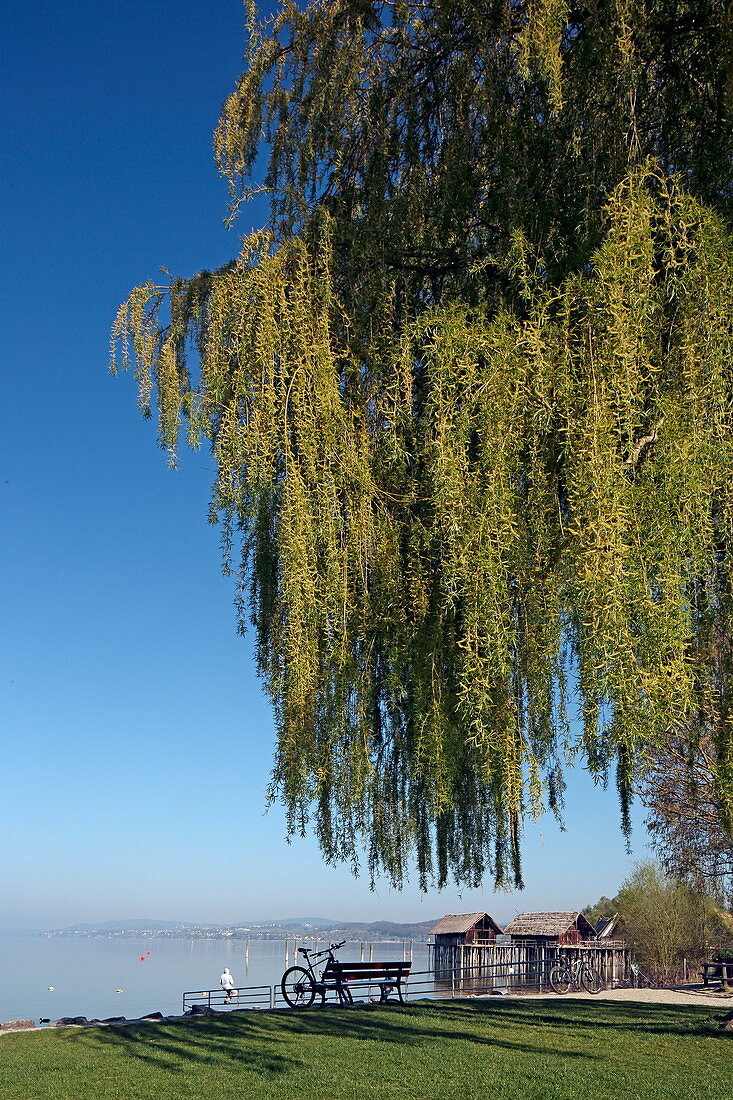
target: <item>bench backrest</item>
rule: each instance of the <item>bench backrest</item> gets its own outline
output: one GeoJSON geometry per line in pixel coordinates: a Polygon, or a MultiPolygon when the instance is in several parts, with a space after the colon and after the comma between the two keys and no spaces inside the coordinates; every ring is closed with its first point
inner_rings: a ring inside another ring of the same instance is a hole
{"type": "Polygon", "coordinates": [[[366,980],[372,979],[385,981],[392,980],[401,980],[409,976],[412,964],[408,962],[387,962],[383,963],[369,962],[342,962],[335,960],[328,963],[323,973],[323,980],[349,981],[366,980]]]}

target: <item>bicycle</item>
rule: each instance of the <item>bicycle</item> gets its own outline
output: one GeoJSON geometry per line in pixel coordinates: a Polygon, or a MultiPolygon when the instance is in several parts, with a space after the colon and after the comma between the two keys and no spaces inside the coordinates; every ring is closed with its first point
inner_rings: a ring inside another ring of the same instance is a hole
{"type": "Polygon", "coordinates": [[[654,984],[650,977],[642,971],[639,964],[631,963],[629,967],[631,976],[627,985],[631,988],[654,988],[654,984]]]}
{"type": "Polygon", "coordinates": [[[582,988],[592,994],[598,994],[604,986],[600,972],[590,963],[585,955],[578,955],[572,962],[565,956],[561,956],[559,961],[549,972],[549,983],[554,992],[558,994],[567,994],[571,987],[582,988]]]}
{"type": "Polygon", "coordinates": [[[319,952],[312,952],[304,948],[298,948],[298,952],[304,956],[306,966],[293,966],[286,970],[281,979],[281,991],[284,999],[290,1008],[308,1008],[312,1004],[316,994],[320,994],[323,1004],[327,990],[336,990],[341,1006],[347,1006],[353,1003],[352,995],[347,985],[338,980],[329,981],[328,969],[336,961],[333,952],[343,947],[346,940],[319,952]],[[320,975],[316,975],[313,963],[326,956],[320,975]]]}

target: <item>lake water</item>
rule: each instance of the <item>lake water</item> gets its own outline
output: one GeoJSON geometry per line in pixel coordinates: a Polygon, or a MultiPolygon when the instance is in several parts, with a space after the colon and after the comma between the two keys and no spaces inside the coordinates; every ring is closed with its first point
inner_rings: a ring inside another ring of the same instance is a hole
{"type": "MultiPolygon", "coordinates": [[[[62,1016],[121,1017],[135,1018],[155,1010],[167,1014],[180,1013],[182,992],[218,989],[220,973],[228,965],[237,986],[277,985],[286,966],[293,965],[294,941],[290,939],[286,958],[284,941],[250,940],[247,959],[245,941],[228,939],[186,939],[135,937],[92,938],[0,934],[0,1021],[22,1018],[54,1020],[62,1016]]],[[[374,944],[374,959],[378,962],[403,958],[402,942],[374,944]]],[[[427,970],[428,961],[426,944],[413,944],[413,972],[427,970]]],[[[344,962],[361,958],[361,944],[348,942],[337,955],[344,962]]],[[[312,941],[300,939],[300,946],[313,947],[312,941]]],[[[368,944],[363,958],[369,959],[368,944]]]]}

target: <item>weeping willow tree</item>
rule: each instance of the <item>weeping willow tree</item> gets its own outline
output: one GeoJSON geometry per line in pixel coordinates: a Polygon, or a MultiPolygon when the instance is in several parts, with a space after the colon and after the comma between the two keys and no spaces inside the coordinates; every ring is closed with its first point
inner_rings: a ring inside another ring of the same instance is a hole
{"type": "Polygon", "coordinates": [[[269,22],[250,12],[247,68],[223,108],[214,151],[231,189],[231,212],[262,187],[270,195],[270,220],[226,267],[165,286],[140,285],[121,309],[113,336],[124,364],[134,361],[144,415],[157,409],[161,445],[174,460],[182,431],[192,446],[210,445],[217,469],[210,515],[222,524],[225,569],[238,577],[240,623],[255,626],[257,661],[278,720],[273,795],[283,800],[293,833],[312,823],[328,861],[360,861],[399,884],[414,864],[422,882],[521,884],[520,841],[526,816],[562,808],[563,768],[578,759],[602,782],[615,773],[624,824],[636,768],[671,729],[694,732],[703,713],[714,737],[716,791],[725,821],[733,819],[733,724],[730,670],[710,658],[718,637],[729,630],[733,528],[733,293],[732,200],[733,18],[724,0],[392,0],[315,0],[302,9],[287,1],[269,22]]]}

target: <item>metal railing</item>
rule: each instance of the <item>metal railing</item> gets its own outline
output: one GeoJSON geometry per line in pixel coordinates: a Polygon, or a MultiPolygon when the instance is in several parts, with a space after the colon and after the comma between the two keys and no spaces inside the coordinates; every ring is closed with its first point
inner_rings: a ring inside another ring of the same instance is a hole
{"type": "Polygon", "coordinates": [[[201,1006],[225,1010],[231,1010],[251,1008],[271,1008],[275,1006],[274,997],[274,987],[263,985],[235,988],[229,996],[221,987],[213,990],[183,992],[182,999],[183,1012],[185,1013],[195,1006],[201,1006]]]}
{"type": "MultiPolygon", "coordinates": [[[[456,999],[493,994],[507,994],[513,991],[536,990],[541,993],[549,989],[548,973],[555,960],[534,960],[529,962],[519,961],[445,969],[413,972],[402,983],[404,998],[456,999]]],[[[283,1007],[285,1003],[279,983],[273,986],[238,987],[230,997],[223,989],[184,992],[183,997],[183,1013],[198,1005],[224,1010],[283,1007]]],[[[365,979],[347,982],[355,1001],[361,997],[378,1000],[380,988],[379,983],[365,979]]]]}
{"type": "Polygon", "coordinates": [[[549,988],[548,975],[554,961],[536,960],[525,961],[515,960],[496,963],[426,971],[412,974],[405,987],[411,995],[426,995],[437,998],[468,997],[493,993],[506,994],[513,990],[535,990],[542,992],[549,988]]]}

